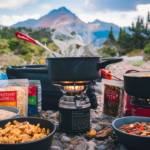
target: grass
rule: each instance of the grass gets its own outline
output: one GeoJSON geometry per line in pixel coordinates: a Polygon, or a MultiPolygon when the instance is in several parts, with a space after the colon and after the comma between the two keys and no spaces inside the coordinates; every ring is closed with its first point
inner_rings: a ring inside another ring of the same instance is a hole
{"type": "Polygon", "coordinates": [[[146,62],[144,61],[135,61],[131,63],[135,66],[140,66],[144,64],[146,62]]]}

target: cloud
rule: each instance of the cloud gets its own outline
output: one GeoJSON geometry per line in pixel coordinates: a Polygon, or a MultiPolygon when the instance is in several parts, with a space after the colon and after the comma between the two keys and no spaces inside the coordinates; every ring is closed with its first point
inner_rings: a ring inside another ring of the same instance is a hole
{"type": "Polygon", "coordinates": [[[139,4],[150,4],[150,0],[89,0],[88,3],[85,1],[84,6],[85,10],[92,11],[102,12],[103,11],[129,11],[136,10],[136,6],[139,4]]]}
{"type": "Polygon", "coordinates": [[[0,8],[3,9],[9,9],[13,10],[22,8],[22,6],[28,4],[32,4],[36,3],[37,0],[0,0],[0,8]]]}
{"type": "Polygon", "coordinates": [[[42,9],[50,9],[52,6],[49,4],[41,4],[40,7],[42,9]]]}
{"type": "Polygon", "coordinates": [[[86,6],[88,6],[90,1],[88,0],[89,1],[85,1],[84,4],[86,6]]]}
{"type": "Polygon", "coordinates": [[[9,16],[5,15],[0,15],[0,25],[10,26],[18,22],[24,21],[28,19],[39,19],[40,15],[38,14],[29,15],[25,14],[26,15],[20,15],[22,16],[16,15],[9,16]]]}
{"type": "Polygon", "coordinates": [[[145,22],[147,18],[147,14],[149,10],[150,12],[150,4],[141,4],[136,6],[136,10],[130,11],[123,11],[118,13],[118,11],[108,12],[95,12],[94,15],[91,13],[82,14],[78,15],[80,19],[87,23],[90,22],[92,22],[97,19],[105,22],[113,23],[119,26],[123,27],[127,26],[131,26],[132,22],[136,22],[138,17],[144,18],[144,20],[145,22]]]}

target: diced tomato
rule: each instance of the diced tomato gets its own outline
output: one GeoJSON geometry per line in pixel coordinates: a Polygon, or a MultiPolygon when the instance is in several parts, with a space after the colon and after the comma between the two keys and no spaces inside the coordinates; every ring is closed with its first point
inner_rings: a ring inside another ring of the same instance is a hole
{"type": "Polygon", "coordinates": [[[141,126],[140,129],[143,130],[143,126],[141,126]]]}
{"type": "Polygon", "coordinates": [[[133,132],[129,132],[129,134],[137,135],[137,134],[133,132]]]}

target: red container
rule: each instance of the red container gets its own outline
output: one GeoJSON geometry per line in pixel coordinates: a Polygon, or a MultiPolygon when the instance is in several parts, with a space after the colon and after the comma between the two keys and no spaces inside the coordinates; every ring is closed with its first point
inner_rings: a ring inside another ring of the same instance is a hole
{"type": "MultiPolygon", "coordinates": [[[[134,97],[129,95],[125,92],[127,91],[124,91],[124,105],[123,109],[125,117],[126,116],[133,116],[132,112],[132,108],[135,107],[130,104],[130,100],[134,97]]],[[[125,72],[127,73],[136,72],[140,72],[136,70],[129,70],[127,71],[125,72]]]]}
{"type": "Polygon", "coordinates": [[[146,117],[150,117],[150,108],[144,108],[133,106],[132,107],[132,116],[139,116],[146,117]]]}

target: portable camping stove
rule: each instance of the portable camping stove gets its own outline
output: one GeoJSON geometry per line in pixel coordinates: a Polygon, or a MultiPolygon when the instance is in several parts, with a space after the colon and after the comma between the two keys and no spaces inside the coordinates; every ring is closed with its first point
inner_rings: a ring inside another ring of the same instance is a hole
{"type": "Polygon", "coordinates": [[[63,131],[70,132],[81,132],[89,130],[90,126],[90,105],[91,107],[90,101],[87,95],[85,95],[89,85],[90,86],[95,85],[95,81],[53,81],[53,85],[58,86],[59,86],[63,93],[63,97],[60,98],[59,107],[59,129],[63,131]]]}
{"type": "Polygon", "coordinates": [[[137,116],[150,117],[150,99],[145,99],[147,98],[143,99],[143,98],[132,97],[131,101],[130,102],[131,106],[132,104],[132,116],[137,116]]]}

